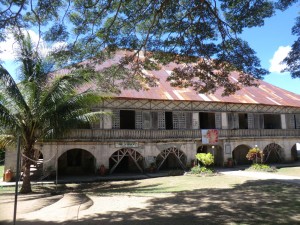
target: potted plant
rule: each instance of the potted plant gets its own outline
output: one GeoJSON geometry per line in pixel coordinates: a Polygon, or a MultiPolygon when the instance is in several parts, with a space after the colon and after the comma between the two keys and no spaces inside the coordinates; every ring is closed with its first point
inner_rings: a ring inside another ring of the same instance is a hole
{"type": "Polygon", "coordinates": [[[234,163],[233,158],[228,158],[227,161],[227,167],[233,167],[234,163]]]}
{"type": "Polygon", "coordinates": [[[149,170],[149,172],[154,173],[152,172],[156,172],[156,165],[153,161],[150,165],[149,170]]]}

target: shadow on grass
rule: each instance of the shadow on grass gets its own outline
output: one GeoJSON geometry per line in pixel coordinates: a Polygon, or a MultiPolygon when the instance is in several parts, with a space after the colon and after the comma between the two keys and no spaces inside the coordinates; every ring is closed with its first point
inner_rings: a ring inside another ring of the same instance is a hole
{"type": "MultiPolygon", "coordinates": [[[[78,211],[78,220],[72,220],[67,222],[67,224],[128,225],[153,225],[157,224],[162,225],[178,225],[189,224],[189,225],[208,224],[300,224],[300,197],[299,193],[300,189],[297,185],[274,181],[269,181],[258,180],[254,181],[248,181],[242,184],[236,185],[230,189],[202,189],[194,191],[188,191],[176,193],[172,193],[172,196],[155,196],[148,198],[142,207],[137,207],[133,205],[125,210],[120,210],[102,211],[101,207],[97,208],[97,213],[84,213],[84,210],[78,211]]],[[[44,225],[55,224],[61,224],[61,222],[46,222],[39,220],[29,220],[27,221],[18,221],[18,224],[44,225]]],[[[78,185],[81,195],[84,190],[105,191],[112,187],[106,186],[95,188],[78,185]]],[[[125,189],[118,187],[122,190],[133,189],[134,192],[142,192],[145,187],[136,187],[135,181],[128,183],[125,189]]],[[[101,202],[102,197],[96,194],[95,199],[101,202]]],[[[2,224],[10,224],[7,220],[2,224]]],[[[147,188],[156,188],[153,186],[147,188]]],[[[106,203],[102,202],[104,207],[106,203]]],[[[92,205],[90,209],[96,206],[92,205]]]]}

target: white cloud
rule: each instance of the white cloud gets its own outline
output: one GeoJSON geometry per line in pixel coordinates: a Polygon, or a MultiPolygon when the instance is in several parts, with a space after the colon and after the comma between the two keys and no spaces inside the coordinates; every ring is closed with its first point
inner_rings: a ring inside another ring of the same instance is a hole
{"type": "Polygon", "coordinates": [[[13,49],[15,45],[15,42],[13,38],[12,34],[8,34],[5,42],[0,42],[0,51],[1,49],[0,55],[0,59],[4,61],[9,60],[13,60],[14,58],[14,51],[13,49]]]}
{"type": "MultiPolygon", "coordinates": [[[[7,33],[7,37],[5,42],[0,42],[0,48],[2,52],[0,52],[0,58],[3,62],[4,61],[14,60],[17,52],[17,44],[12,34],[11,33],[7,33]]],[[[52,47],[48,48],[46,42],[42,40],[44,39],[39,39],[39,35],[37,33],[32,30],[27,30],[34,45],[38,45],[36,44],[39,43],[38,48],[41,55],[45,56],[50,52],[48,51],[54,50],[58,48],[62,48],[66,46],[66,42],[58,42],[53,44],[52,47]]]]}
{"type": "Polygon", "coordinates": [[[270,64],[270,66],[269,71],[272,72],[277,73],[281,73],[282,70],[285,69],[286,65],[280,62],[284,61],[283,60],[288,54],[291,50],[291,47],[289,46],[279,46],[279,47],[275,53],[274,52],[273,58],[269,60],[270,64]]]}

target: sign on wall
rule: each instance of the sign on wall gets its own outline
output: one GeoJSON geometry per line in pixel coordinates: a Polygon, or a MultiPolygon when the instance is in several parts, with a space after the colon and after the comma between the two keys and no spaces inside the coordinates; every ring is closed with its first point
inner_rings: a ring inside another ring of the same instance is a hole
{"type": "Polygon", "coordinates": [[[218,142],[218,130],[214,129],[204,130],[206,129],[202,130],[204,129],[201,130],[202,136],[202,144],[217,144],[218,142]]]}
{"type": "Polygon", "coordinates": [[[115,147],[118,148],[134,148],[138,147],[138,142],[115,142],[115,147]]]}

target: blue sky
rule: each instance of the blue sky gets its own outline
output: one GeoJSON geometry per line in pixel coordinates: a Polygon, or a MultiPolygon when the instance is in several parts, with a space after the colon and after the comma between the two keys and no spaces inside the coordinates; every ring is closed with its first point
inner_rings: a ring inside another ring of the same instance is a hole
{"type": "Polygon", "coordinates": [[[269,70],[273,72],[265,76],[264,81],[265,81],[279,87],[290,91],[295,93],[300,94],[300,79],[292,79],[289,73],[280,73],[278,67],[278,57],[282,57],[286,54],[287,50],[293,43],[296,39],[296,36],[291,35],[291,29],[295,23],[295,18],[299,15],[300,7],[298,3],[290,8],[284,12],[278,11],[275,16],[266,20],[263,27],[259,27],[248,29],[244,31],[241,37],[249,43],[252,48],[256,51],[257,55],[261,61],[262,67],[269,70]],[[270,62],[272,59],[273,63],[270,62]]]}
{"type": "MultiPolygon", "coordinates": [[[[256,51],[257,55],[261,61],[262,67],[271,71],[272,73],[265,76],[264,80],[274,85],[295,93],[300,94],[300,79],[292,79],[289,73],[280,73],[279,61],[285,56],[296,38],[295,36],[291,35],[291,28],[295,23],[295,19],[298,15],[300,11],[300,4],[295,4],[284,12],[278,11],[275,16],[266,20],[263,27],[250,28],[245,30],[241,36],[245,40],[249,43],[252,48],[256,51]]],[[[11,53],[7,52],[0,55],[1,59],[5,62],[5,66],[9,71],[10,73],[15,74],[14,62],[7,56],[11,53]]],[[[5,43],[0,46],[1,50],[6,46],[11,46],[13,43],[5,43]]],[[[31,37],[33,38],[34,34],[32,32],[31,37]]]]}

